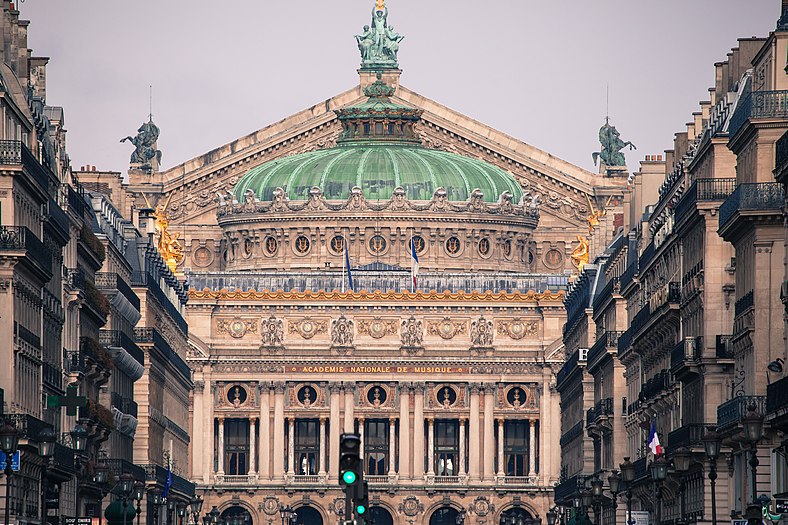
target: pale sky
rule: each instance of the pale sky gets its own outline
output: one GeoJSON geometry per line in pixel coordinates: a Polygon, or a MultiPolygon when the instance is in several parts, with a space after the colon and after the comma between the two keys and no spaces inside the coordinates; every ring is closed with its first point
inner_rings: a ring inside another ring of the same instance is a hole
{"type": "MultiPolygon", "coordinates": [[[[399,55],[404,86],[581,167],[594,171],[591,153],[599,149],[597,134],[606,114],[606,88],[609,84],[611,123],[639,150],[627,153],[629,168],[635,169],[640,158],[672,147],[673,133],[683,130],[714,80],[714,62],[723,61],[739,37],[768,36],[779,16],[780,0],[387,0],[389,22],[405,37],[399,55]]],[[[148,115],[148,85],[153,85],[153,119],[161,129],[162,167],[177,165],[355,86],[360,58],[353,36],[369,23],[373,0],[134,0],[26,0],[18,6],[24,19],[30,19],[29,44],[36,56],[48,56],[47,104],[64,106],[71,166],[94,165],[98,168],[126,172],[132,145],[119,143],[120,138],[133,134],[148,115]]]]}

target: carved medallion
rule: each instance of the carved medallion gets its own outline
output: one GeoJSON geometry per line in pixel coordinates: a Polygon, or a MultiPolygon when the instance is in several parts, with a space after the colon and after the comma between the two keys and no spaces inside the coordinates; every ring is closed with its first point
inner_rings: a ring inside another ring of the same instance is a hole
{"type": "Polygon", "coordinates": [[[209,266],[213,263],[214,257],[212,251],[205,247],[198,247],[192,254],[192,260],[194,265],[201,268],[205,268],[209,266]]]}
{"type": "Polygon", "coordinates": [[[257,333],[257,324],[255,320],[245,320],[238,318],[232,319],[219,319],[217,323],[217,333],[227,333],[232,337],[238,339],[242,338],[248,333],[257,333]]]}
{"type": "Polygon", "coordinates": [[[451,237],[445,241],[445,249],[448,254],[452,256],[458,256],[461,250],[461,241],[456,237],[451,237]]]}
{"type": "Polygon", "coordinates": [[[307,237],[302,235],[303,236],[298,236],[295,240],[294,245],[294,249],[297,255],[305,255],[309,252],[311,245],[310,241],[307,237]]]}
{"type": "Polygon", "coordinates": [[[401,320],[400,332],[401,342],[404,347],[417,348],[422,346],[424,331],[422,321],[417,319],[413,315],[407,319],[402,321],[401,320]]]}
{"type": "Polygon", "coordinates": [[[552,268],[556,268],[560,267],[563,263],[563,256],[562,252],[554,248],[552,248],[546,252],[544,256],[544,263],[547,267],[552,268]]]}
{"type": "Polygon", "coordinates": [[[332,345],[336,347],[349,347],[353,345],[354,332],[353,334],[354,323],[353,320],[347,319],[343,314],[340,318],[332,320],[331,325],[331,337],[332,345]]]}
{"type": "Polygon", "coordinates": [[[428,332],[432,335],[437,335],[446,340],[452,339],[457,335],[465,334],[466,330],[466,322],[454,322],[448,317],[446,317],[440,321],[433,321],[428,323],[428,332]]]}
{"type": "Polygon", "coordinates": [[[273,496],[267,496],[264,501],[259,504],[258,510],[263,511],[266,515],[273,516],[279,512],[279,503],[277,497],[273,496]]]}
{"type": "Polygon", "coordinates": [[[282,320],[277,318],[272,314],[269,318],[265,319],[261,322],[261,326],[260,330],[261,334],[262,346],[269,347],[277,347],[282,346],[284,333],[282,320]]]}
{"type": "Polygon", "coordinates": [[[492,512],[494,512],[495,508],[494,504],[492,504],[487,496],[478,496],[474,501],[471,508],[473,513],[478,516],[483,517],[492,512]]]}
{"type": "Polygon", "coordinates": [[[515,340],[519,340],[527,336],[536,336],[538,331],[538,326],[536,321],[524,321],[518,318],[510,320],[498,321],[498,335],[506,335],[515,340]]]}
{"type": "Polygon", "coordinates": [[[490,347],[493,343],[493,324],[492,320],[485,319],[482,315],[479,319],[472,321],[471,325],[470,334],[471,342],[474,347],[490,347]]]}
{"type": "Polygon", "coordinates": [[[390,320],[385,320],[379,317],[376,317],[371,320],[358,320],[358,327],[359,333],[368,335],[373,338],[378,339],[382,338],[387,335],[392,335],[397,333],[397,325],[396,321],[390,320]]]}
{"type": "Polygon", "coordinates": [[[320,320],[314,320],[309,317],[307,317],[299,321],[288,323],[289,328],[288,332],[292,334],[295,333],[306,339],[310,339],[318,334],[327,332],[327,325],[326,321],[320,320]]]}
{"type": "Polygon", "coordinates": [[[398,511],[405,514],[406,516],[413,517],[424,511],[424,506],[420,502],[417,497],[413,496],[407,496],[404,500],[398,507],[398,511]]]}

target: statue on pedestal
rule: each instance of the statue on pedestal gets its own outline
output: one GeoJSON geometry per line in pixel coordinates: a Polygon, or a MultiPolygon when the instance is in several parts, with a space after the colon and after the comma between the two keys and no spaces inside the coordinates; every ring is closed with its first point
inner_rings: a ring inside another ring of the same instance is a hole
{"type": "Polygon", "coordinates": [[[401,42],[405,37],[396,32],[393,26],[389,26],[387,22],[388,10],[385,4],[385,0],[377,0],[372,12],[372,20],[370,25],[365,25],[363,34],[355,36],[362,59],[362,68],[374,69],[379,68],[387,68],[392,69],[398,67],[397,56],[401,42]]]}
{"type": "Polygon", "coordinates": [[[161,159],[162,152],[157,149],[157,142],[160,132],[159,128],[149,118],[149,121],[140,126],[135,137],[128,136],[120,140],[121,143],[129,141],[136,147],[130,158],[130,162],[132,166],[148,170],[158,170],[161,159]],[[152,163],[155,159],[155,165],[152,163]]]}
{"type": "Polygon", "coordinates": [[[620,139],[620,134],[614,126],[609,125],[609,118],[606,116],[606,123],[599,129],[599,139],[601,146],[601,151],[592,153],[592,157],[596,166],[598,157],[603,165],[610,167],[625,166],[626,164],[624,154],[620,152],[626,147],[631,149],[636,149],[635,145],[628,141],[626,142],[620,139]]]}

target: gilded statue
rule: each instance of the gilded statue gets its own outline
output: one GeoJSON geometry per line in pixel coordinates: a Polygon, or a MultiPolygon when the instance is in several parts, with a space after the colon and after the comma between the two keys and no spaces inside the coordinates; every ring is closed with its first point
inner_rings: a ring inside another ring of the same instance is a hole
{"type": "Polygon", "coordinates": [[[578,271],[582,271],[583,267],[589,262],[589,242],[587,238],[579,235],[577,236],[578,244],[571,253],[571,259],[573,263],[578,269],[578,271]]]}
{"type": "Polygon", "coordinates": [[[397,56],[403,36],[397,33],[388,23],[388,9],[385,5],[385,0],[377,0],[373,7],[371,24],[364,26],[362,34],[355,36],[362,59],[362,68],[376,69],[381,68],[398,68],[397,56]]]}
{"type": "MultiPolygon", "coordinates": [[[[169,231],[169,219],[166,210],[172,198],[173,194],[172,192],[167,200],[164,204],[159,203],[155,209],[154,215],[155,219],[155,230],[158,237],[157,244],[157,249],[170,270],[175,273],[177,267],[182,261],[184,257],[183,248],[179,239],[180,233],[169,231]]],[[[149,208],[151,207],[150,203],[145,195],[143,195],[149,208]]]]}
{"type": "Polygon", "coordinates": [[[620,151],[627,147],[631,150],[637,147],[629,141],[625,142],[620,138],[620,134],[614,126],[609,125],[609,118],[606,116],[606,123],[599,129],[599,139],[601,146],[601,152],[593,152],[592,156],[595,166],[599,157],[602,164],[609,167],[626,166],[625,155],[620,151]]]}
{"type": "Polygon", "coordinates": [[[596,209],[593,204],[590,198],[586,195],[589,206],[591,212],[586,219],[589,225],[589,234],[592,234],[595,227],[599,225],[600,219],[606,215],[608,206],[612,200],[613,196],[610,196],[604,208],[600,209],[596,209]]]}

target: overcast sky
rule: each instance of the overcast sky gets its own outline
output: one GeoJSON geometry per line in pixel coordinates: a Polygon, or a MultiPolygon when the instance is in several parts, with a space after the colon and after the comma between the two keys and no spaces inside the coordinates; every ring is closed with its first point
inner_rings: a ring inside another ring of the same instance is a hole
{"type": "MultiPolygon", "coordinates": [[[[399,56],[404,86],[591,171],[591,153],[599,149],[597,135],[606,113],[606,88],[609,84],[611,121],[639,150],[626,155],[631,170],[645,156],[671,147],[674,132],[682,131],[713,82],[713,63],[724,59],[738,37],[767,36],[779,15],[779,0],[388,0],[389,22],[405,37],[399,56]]],[[[153,85],[153,120],[161,127],[162,167],[174,166],[355,86],[360,57],[353,37],[369,22],[373,0],[27,0],[19,5],[22,17],[30,20],[29,44],[36,56],[48,56],[47,104],[64,106],[70,156],[75,169],[87,164],[125,172],[133,146],[119,143],[119,138],[132,134],[148,115],[148,85],[153,85]]]]}

